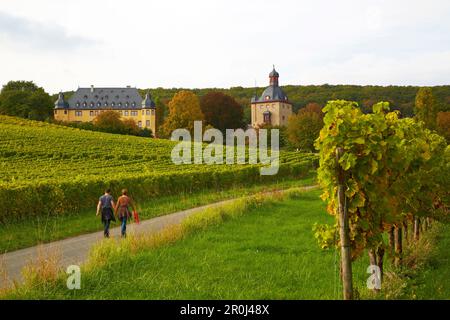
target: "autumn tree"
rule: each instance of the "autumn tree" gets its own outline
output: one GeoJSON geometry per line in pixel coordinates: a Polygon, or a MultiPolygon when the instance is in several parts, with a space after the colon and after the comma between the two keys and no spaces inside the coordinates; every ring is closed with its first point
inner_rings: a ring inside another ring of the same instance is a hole
{"type": "Polygon", "coordinates": [[[174,95],[174,96],[168,105],[169,112],[168,116],[165,120],[163,127],[163,131],[166,136],[170,136],[173,130],[181,128],[187,129],[191,132],[193,132],[194,126],[194,121],[198,120],[203,122],[204,116],[201,110],[200,103],[198,98],[192,91],[183,90],[174,95]]]}
{"type": "Polygon", "coordinates": [[[436,118],[437,126],[437,130],[439,134],[446,138],[448,144],[449,142],[450,144],[450,111],[446,111],[448,112],[439,112],[437,115],[437,120],[436,118]]]}
{"type": "Polygon", "coordinates": [[[206,125],[209,125],[225,133],[225,129],[235,129],[243,127],[243,108],[233,97],[218,91],[212,91],[200,98],[200,106],[205,118],[206,125]]]}
{"type": "Polygon", "coordinates": [[[102,112],[94,118],[93,122],[94,126],[101,130],[106,130],[109,132],[116,132],[118,133],[123,131],[124,127],[120,114],[116,111],[108,110],[109,111],[104,111],[102,112]]]}
{"type": "Polygon", "coordinates": [[[295,148],[305,151],[314,151],[314,141],[316,140],[323,125],[323,114],[320,105],[314,103],[310,103],[304,108],[299,110],[297,114],[293,114],[289,119],[286,131],[289,143],[295,148]]]}
{"type": "Polygon", "coordinates": [[[437,112],[435,103],[431,88],[424,87],[426,88],[420,88],[416,94],[414,111],[417,119],[424,122],[426,127],[430,129],[435,129],[436,125],[436,120],[437,112]]]}

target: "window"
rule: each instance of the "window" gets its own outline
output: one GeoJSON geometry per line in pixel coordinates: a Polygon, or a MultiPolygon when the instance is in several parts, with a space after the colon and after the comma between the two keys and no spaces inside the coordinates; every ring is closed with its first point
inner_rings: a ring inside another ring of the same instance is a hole
{"type": "Polygon", "coordinates": [[[121,107],[122,105],[121,101],[120,103],[119,101],[118,106],[121,107]]]}
{"type": "Polygon", "coordinates": [[[106,102],[105,101],[104,106],[108,106],[108,103],[106,102]]]}
{"type": "Polygon", "coordinates": [[[67,115],[67,110],[64,110],[64,114],[67,115]]]}
{"type": "Polygon", "coordinates": [[[114,101],[113,103],[112,101],[111,106],[114,107],[115,105],[114,101]]]}
{"type": "Polygon", "coordinates": [[[94,114],[97,116],[99,113],[99,111],[95,111],[94,114]]]}
{"type": "Polygon", "coordinates": [[[138,121],[138,127],[141,128],[142,128],[142,121],[138,121]]]}
{"type": "Polygon", "coordinates": [[[135,107],[136,105],[136,103],[134,101],[132,104],[132,107],[135,107]]]}
{"type": "Polygon", "coordinates": [[[80,107],[80,102],[77,102],[76,105],[78,107],[80,107]]]}
{"type": "Polygon", "coordinates": [[[90,104],[90,107],[94,107],[94,103],[92,101],[90,104]]]}
{"type": "Polygon", "coordinates": [[[101,102],[98,102],[97,105],[99,108],[101,106],[101,102]]]}
{"type": "Polygon", "coordinates": [[[124,114],[126,116],[128,116],[128,111],[125,111],[124,114]]]}
{"type": "Polygon", "coordinates": [[[87,105],[86,101],[85,103],[84,101],[83,106],[86,107],[87,105]]]}
{"type": "Polygon", "coordinates": [[[150,115],[150,110],[146,110],[146,115],[150,115]]]}
{"type": "Polygon", "coordinates": [[[54,110],[54,114],[57,114],[57,110],[54,110]]]}
{"type": "Polygon", "coordinates": [[[270,96],[268,95],[266,95],[265,98],[265,100],[270,100],[270,96]]]}
{"type": "Polygon", "coordinates": [[[81,117],[82,115],[82,111],[75,111],[75,116],[81,117]]]}
{"type": "Polygon", "coordinates": [[[94,111],[90,111],[90,115],[91,117],[94,116],[94,111]]]}
{"type": "Polygon", "coordinates": [[[151,111],[152,116],[153,115],[155,114],[155,110],[153,108],[151,111]]]}
{"type": "Polygon", "coordinates": [[[144,110],[142,110],[142,115],[144,115],[144,110]]]}
{"type": "Polygon", "coordinates": [[[123,112],[121,111],[119,111],[120,116],[124,115],[123,114],[123,112]]]}
{"type": "Polygon", "coordinates": [[[146,126],[149,127],[150,125],[150,120],[147,120],[146,122],[146,126]]]}
{"type": "Polygon", "coordinates": [[[138,114],[138,112],[136,111],[131,111],[131,116],[137,116],[138,114]]]}
{"type": "Polygon", "coordinates": [[[125,104],[126,107],[129,107],[129,103],[127,101],[125,104]]]}
{"type": "Polygon", "coordinates": [[[271,113],[267,111],[266,112],[265,111],[263,115],[264,121],[264,123],[270,123],[271,121],[271,113]]]}

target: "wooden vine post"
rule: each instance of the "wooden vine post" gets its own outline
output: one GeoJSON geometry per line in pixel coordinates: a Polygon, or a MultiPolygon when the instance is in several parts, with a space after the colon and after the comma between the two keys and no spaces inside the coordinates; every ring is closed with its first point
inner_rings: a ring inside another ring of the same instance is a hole
{"type": "Polygon", "coordinates": [[[353,300],[352,268],[351,261],[351,254],[349,232],[348,215],[345,196],[344,171],[340,165],[339,160],[343,153],[343,148],[336,148],[336,159],[338,182],[338,190],[337,194],[338,198],[339,231],[340,235],[341,257],[342,279],[344,300],[353,300]]]}

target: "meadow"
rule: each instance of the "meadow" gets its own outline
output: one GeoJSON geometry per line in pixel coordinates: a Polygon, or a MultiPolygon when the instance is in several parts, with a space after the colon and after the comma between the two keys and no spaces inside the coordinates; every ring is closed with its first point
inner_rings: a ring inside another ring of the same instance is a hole
{"type": "MultiPolygon", "coordinates": [[[[67,290],[64,276],[30,281],[27,285],[6,295],[7,298],[46,299],[340,299],[342,290],[339,277],[339,257],[335,250],[321,250],[312,234],[313,223],[329,223],[333,218],[325,213],[325,204],[319,199],[320,191],[316,190],[306,192],[294,190],[282,195],[249,197],[246,203],[238,202],[220,211],[199,213],[183,223],[182,229],[169,229],[161,238],[141,239],[130,238],[119,243],[112,240],[106,240],[93,250],[90,260],[82,269],[82,288],[78,290],[67,290]]],[[[450,290],[448,282],[410,282],[393,273],[389,261],[386,267],[386,288],[377,294],[366,288],[368,259],[364,258],[353,263],[354,285],[359,299],[407,298],[412,299],[449,298],[450,290]]],[[[443,258],[421,266],[421,274],[427,273],[427,278],[438,280],[443,278],[434,269],[445,270],[448,266],[448,253],[443,255],[444,248],[436,248],[433,256],[443,258]]],[[[450,229],[441,226],[439,234],[448,236],[450,229]]]]}

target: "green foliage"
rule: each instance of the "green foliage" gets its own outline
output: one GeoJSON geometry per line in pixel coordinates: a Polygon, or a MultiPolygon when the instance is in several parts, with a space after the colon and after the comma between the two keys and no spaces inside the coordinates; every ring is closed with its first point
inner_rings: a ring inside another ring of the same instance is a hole
{"type": "Polygon", "coordinates": [[[414,112],[418,120],[423,121],[426,127],[430,129],[436,129],[436,122],[437,110],[435,102],[431,88],[420,88],[416,96],[414,112]]]}
{"type": "Polygon", "coordinates": [[[314,142],[318,137],[321,129],[323,125],[322,115],[320,111],[310,111],[310,109],[304,108],[299,111],[298,113],[291,116],[288,121],[287,132],[287,136],[291,146],[300,150],[310,152],[314,151],[314,142]]]}
{"type": "Polygon", "coordinates": [[[408,119],[399,119],[398,112],[389,112],[389,104],[385,102],[375,103],[372,114],[364,114],[355,102],[339,100],[329,102],[324,109],[325,114],[324,126],[315,145],[320,151],[320,166],[318,172],[319,183],[323,188],[322,198],[328,202],[327,211],[337,218],[337,204],[338,168],[344,169],[344,183],[349,219],[353,260],[362,254],[364,248],[372,248],[382,245],[382,233],[394,225],[399,225],[415,216],[432,216],[438,220],[447,209],[445,200],[448,196],[449,184],[448,179],[442,178],[443,173],[448,171],[448,148],[443,138],[423,127],[423,123],[408,119]],[[339,168],[336,163],[336,150],[343,147],[343,154],[339,161],[339,168]],[[438,205],[442,210],[436,210],[438,205]]]}
{"type": "Polygon", "coordinates": [[[45,120],[51,117],[53,113],[53,101],[49,95],[43,89],[36,86],[33,82],[27,81],[9,81],[3,88],[0,94],[0,114],[10,115],[25,118],[37,120],[45,120]]]}
{"type": "Polygon", "coordinates": [[[2,139],[0,146],[0,202],[7,203],[8,210],[3,210],[0,214],[0,221],[22,219],[31,216],[66,214],[95,206],[98,196],[106,187],[110,187],[117,194],[125,186],[137,200],[149,199],[163,195],[186,193],[202,190],[220,190],[236,184],[252,184],[258,182],[273,181],[303,176],[311,170],[317,157],[311,154],[282,152],[280,156],[280,169],[278,174],[273,176],[260,176],[259,165],[174,165],[170,157],[172,149],[177,143],[171,141],[158,139],[146,139],[138,137],[113,135],[70,128],[42,122],[24,120],[0,115],[0,135],[2,139]]]}

